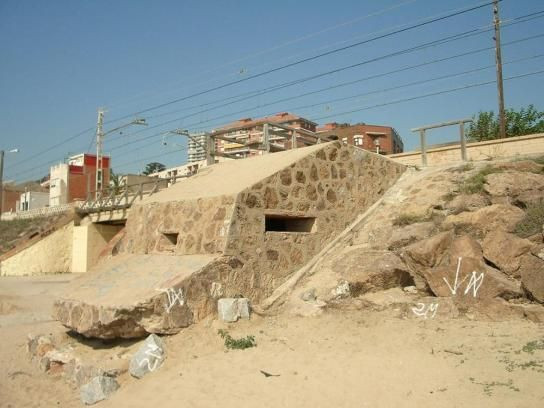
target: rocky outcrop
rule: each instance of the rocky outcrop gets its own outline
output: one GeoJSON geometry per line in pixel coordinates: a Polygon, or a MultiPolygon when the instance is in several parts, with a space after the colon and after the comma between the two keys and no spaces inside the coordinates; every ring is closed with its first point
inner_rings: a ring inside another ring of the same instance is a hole
{"type": "Polygon", "coordinates": [[[515,235],[506,232],[502,230],[496,230],[488,233],[483,241],[484,256],[487,261],[492,263],[499,269],[508,275],[516,278],[520,278],[519,270],[521,263],[521,257],[530,251],[535,244],[528,240],[520,238],[515,235]]]}
{"type": "Polygon", "coordinates": [[[501,228],[511,232],[522,219],[524,218],[525,214],[523,210],[510,204],[494,204],[472,212],[463,212],[459,214],[447,216],[443,224],[443,228],[453,228],[461,226],[472,228],[480,233],[485,234],[491,231],[501,228]]]}
{"type": "Polygon", "coordinates": [[[342,257],[338,259],[330,265],[331,269],[342,282],[337,288],[336,292],[338,292],[338,288],[348,287],[349,289],[340,291],[355,297],[365,293],[379,291],[389,289],[395,287],[402,287],[414,285],[414,281],[409,269],[401,259],[394,252],[353,249],[343,253],[342,257]]]}
{"type": "Polygon", "coordinates": [[[520,271],[522,286],[527,291],[531,298],[541,303],[544,303],[544,261],[530,254],[525,254],[521,260],[520,271]]]}

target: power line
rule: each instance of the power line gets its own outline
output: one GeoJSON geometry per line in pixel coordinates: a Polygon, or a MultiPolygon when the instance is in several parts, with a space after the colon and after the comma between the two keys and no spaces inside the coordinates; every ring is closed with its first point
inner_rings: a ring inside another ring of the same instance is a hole
{"type": "Polygon", "coordinates": [[[250,76],[201,91],[141,110],[132,114],[126,115],[115,120],[120,120],[134,115],[138,115],[176,103],[209,93],[260,77],[289,68],[327,56],[369,43],[375,41],[389,37],[431,24],[440,21],[483,8],[494,3],[491,1],[449,14],[407,27],[393,31],[389,33],[376,36],[367,40],[357,42],[353,44],[338,48],[290,63],[255,74],[250,76]]]}
{"type": "MultiPolygon", "coordinates": [[[[492,80],[462,86],[435,92],[397,100],[385,103],[365,107],[354,110],[347,111],[331,115],[323,116],[318,118],[314,118],[314,120],[319,120],[341,115],[353,113],[375,108],[421,99],[459,91],[482,86],[493,84],[496,82],[492,80]]],[[[115,167],[123,167],[135,163],[148,160],[153,158],[160,157],[181,151],[186,150],[186,148],[172,151],[168,153],[159,154],[129,162],[124,163],[115,167]]],[[[523,78],[535,75],[544,74],[544,70],[536,71],[509,77],[505,78],[504,81],[523,78]]]]}
{"type": "MultiPolygon", "coordinates": [[[[495,79],[490,81],[482,82],[458,87],[449,89],[427,94],[397,100],[385,103],[375,105],[353,110],[338,113],[314,118],[314,120],[319,120],[352,113],[360,112],[366,110],[395,104],[440,95],[467,89],[483,86],[491,84],[495,84],[495,79]]],[[[544,70],[532,72],[504,78],[505,81],[527,77],[534,75],[544,74],[544,70]]]]}
{"type": "MultiPolygon", "coordinates": [[[[476,5],[466,9],[458,10],[452,13],[438,17],[381,35],[362,41],[357,42],[353,44],[338,48],[313,56],[309,57],[244,78],[215,87],[184,97],[180,98],[161,104],[112,120],[105,122],[108,123],[161,108],[172,104],[221,89],[275,72],[285,69],[326,56],[352,48],[394,35],[411,30],[436,22],[477,10],[494,2],[487,2],[482,4],[476,5]]],[[[44,151],[35,154],[32,158],[36,157],[75,138],[95,128],[89,128],[82,132],[60,142],[56,145],[44,151]]]]}
{"type": "MultiPolygon", "coordinates": [[[[320,30],[294,39],[267,49],[248,54],[244,56],[213,68],[199,73],[200,76],[216,71],[234,64],[240,62],[262,55],[264,55],[285,47],[308,39],[344,26],[350,25],[372,17],[376,17],[406,5],[415,3],[420,0],[408,0],[363,16],[358,17],[320,30]]],[[[157,93],[147,94],[143,93],[130,99],[130,101],[123,104],[125,104],[135,100],[140,99],[144,96],[161,94],[162,92],[157,93]]],[[[297,53],[285,58],[281,60],[290,59],[301,54],[297,53]]],[[[119,102],[111,105],[107,105],[111,108],[113,106],[120,106],[119,102]]],[[[198,84],[199,85],[211,82],[211,80],[207,80],[198,84]]],[[[230,77],[239,73],[234,73],[222,77],[230,77]]],[[[270,65],[269,61],[268,63],[263,65],[270,65]]],[[[184,82],[187,82],[187,78],[184,82]]],[[[119,119],[113,119],[114,121],[119,119]]]]}
{"type": "MultiPolygon", "coordinates": [[[[492,30],[492,28],[482,32],[473,33],[474,29],[455,35],[446,37],[399,51],[339,68],[293,81],[288,82],[264,89],[262,94],[266,93],[271,89],[275,90],[278,86],[283,88],[304,82],[327,75],[356,67],[380,60],[417,51],[432,46],[458,40],[462,38],[466,38],[467,33],[471,33],[471,35],[481,34],[492,30]]],[[[389,73],[394,73],[417,67],[448,60],[488,50],[494,49],[494,46],[480,49],[420,64],[392,71],[389,73]]],[[[133,133],[133,135],[169,124],[177,121],[182,120],[195,116],[195,113],[163,122],[133,133]]],[[[243,113],[271,105],[271,103],[254,108],[246,109],[221,115],[205,121],[205,123],[229,117],[233,115],[243,113]]],[[[152,135],[143,137],[111,148],[112,151],[137,142],[148,139],[157,135],[157,133],[152,135]]],[[[510,45],[544,36],[544,34],[540,34],[502,44],[505,46],[510,45]]],[[[358,79],[357,81],[362,81],[382,76],[388,75],[387,72],[372,76],[358,79]]],[[[273,103],[288,101],[306,95],[298,95],[293,97],[285,98],[273,103]]],[[[336,85],[318,90],[321,92],[335,88],[336,85]]],[[[214,109],[231,105],[232,102],[218,106],[214,109]]],[[[212,109],[208,109],[196,113],[202,114],[212,109]]],[[[192,126],[196,124],[189,124],[187,127],[192,126]]],[[[525,16],[518,18],[524,18],[525,16]]],[[[348,84],[354,81],[350,81],[348,84]]]]}

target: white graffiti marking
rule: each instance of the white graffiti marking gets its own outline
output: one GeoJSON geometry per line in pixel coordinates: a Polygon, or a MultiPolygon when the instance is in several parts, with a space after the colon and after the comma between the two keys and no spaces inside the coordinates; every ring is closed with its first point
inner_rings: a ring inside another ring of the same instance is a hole
{"type": "Polygon", "coordinates": [[[178,302],[181,307],[185,304],[185,300],[183,294],[183,292],[181,288],[177,289],[177,293],[175,288],[169,288],[167,289],[157,289],[159,290],[166,293],[168,303],[164,306],[168,314],[171,310],[178,302]]]}
{"type": "MultiPolygon", "coordinates": [[[[464,294],[465,296],[469,292],[472,287],[473,291],[473,297],[476,297],[477,293],[483,282],[484,276],[483,271],[478,277],[476,276],[477,272],[473,271],[470,279],[465,289],[464,294]]],[[[470,275],[465,276],[459,283],[459,274],[461,265],[462,257],[459,257],[458,260],[454,283],[453,288],[445,277],[442,278],[447,285],[451,292],[454,297],[457,293],[457,290],[461,285],[470,275]]]]}
{"type": "Polygon", "coordinates": [[[445,277],[442,278],[447,285],[453,295],[455,296],[459,287],[463,282],[466,278],[466,277],[460,282],[458,282],[458,280],[460,269],[462,258],[463,257],[459,257],[456,272],[454,284],[453,288],[445,277]]]}
{"type": "Polygon", "coordinates": [[[434,303],[427,305],[423,303],[417,303],[418,307],[416,307],[412,308],[413,313],[417,315],[417,316],[424,317],[424,319],[428,319],[428,314],[431,313],[430,318],[434,318],[437,312],[439,304],[438,303],[434,303]]]}
{"type": "Polygon", "coordinates": [[[144,353],[148,356],[154,358],[152,366],[149,358],[144,358],[140,361],[139,365],[142,366],[147,363],[148,371],[152,372],[156,369],[162,356],[158,354],[153,353],[160,349],[156,345],[150,344],[148,344],[146,349],[144,353]]]}
{"type": "Polygon", "coordinates": [[[484,275],[483,271],[477,278],[476,276],[476,272],[474,271],[473,270],[471,278],[466,288],[464,293],[465,295],[469,292],[471,287],[472,287],[473,291],[473,297],[476,297],[478,291],[482,284],[483,284],[484,275]]]}

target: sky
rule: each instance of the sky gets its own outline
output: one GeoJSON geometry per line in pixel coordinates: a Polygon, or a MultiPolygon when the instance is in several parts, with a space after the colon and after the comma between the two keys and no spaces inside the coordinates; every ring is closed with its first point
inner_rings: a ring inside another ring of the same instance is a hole
{"type": "MultiPolygon", "coordinates": [[[[418,136],[409,129],[428,124],[471,117],[481,111],[498,110],[493,34],[491,30],[492,6],[481,0],[339,0],[335,1],[309,0],[267,2],[260,0],[159,0],[75,1],[1,0],[0,11],[0,150],[19,149],[19,153],[5,155],[4,180],[22,181],[39,179],[47,174],[50,166],[80,152],[96,152],[95,139],[97,108],[105,108],[105,132],[144,117],[149,126],[130,126],[106,136],[104,149],[117,173],[139,173],[148,162],[158,161],[169,167],[187,162],[186,138],[164,134],[170,130],[208,131],[235,120],[289,111],[321,124],[329,122],[362,122],[394,127],[402,137],[406,151],[418,148],[418,136]],[[444,43],[428,44],[464,33],[469,36],[444,43]],[[480,5],[484,7],[452,17],[445,16],[480,5]],[[307,58],[312,60],[284,68],[280,68],[307,58]]],[[[500,4],[505,99],[506,107],[517,109],[532,104],[544,111],[544,67],[544,2],[540,0],[503,0],[500,4]]],[[[432,144],[457,140],[457,126],[428,132],[428,141],[432,144]]]]}

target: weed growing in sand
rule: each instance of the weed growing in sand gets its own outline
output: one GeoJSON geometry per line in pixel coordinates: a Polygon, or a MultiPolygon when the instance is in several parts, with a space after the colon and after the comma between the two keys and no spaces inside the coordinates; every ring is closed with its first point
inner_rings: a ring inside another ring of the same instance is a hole
{"type": "Polygon", "coordinates": [[[521,237],[525,238],[536,234],[542,231],[542,225],[544,225],[544,199],[527,207],[525,216],[516,226],[514,233],[521,237]]]}
{"type": "Polygon", "coordinates": [[[490,174],[503,172],[502,170],[494,167],[490,165],[488,165],[482,169],[475,174],[469,177],[462,182],[460,186],[460,192],[466,194],[471,194],[483,192],[484,188],[485,181],[485,177],[490,174]]]}
{"type": "Polygon", "coordinates": [[[542,340],[537,340],[528,342],[527,344],[523,346],[522,351],[530,354],[534,354],[535,350],[544,350],[544,339],[542,340]]]}
{"type": "Polygon", "coordinates": [[[484,393],[491,397],[493,389],[492,388],[500,386],[507,387],[512,390],[520,393],[520,389],[514,386],[513,382],[510,378],[507,383],[498,382],[494,381],[490,383],[482,382],[484,383],[476,382],[475,380],[472,376],[468,379],[474,384],[480,385],[484,387],[483,388],[484,393]]]}
{"type": "Polygon", "coordinates": [[[254,335],[249,335],[243,338],[237,339],[232,338],[226,330],[220,329],[218,333],[224,341],[224,344],[227,349],[236,349],[241,350],[257,346],[254,335]]]}

